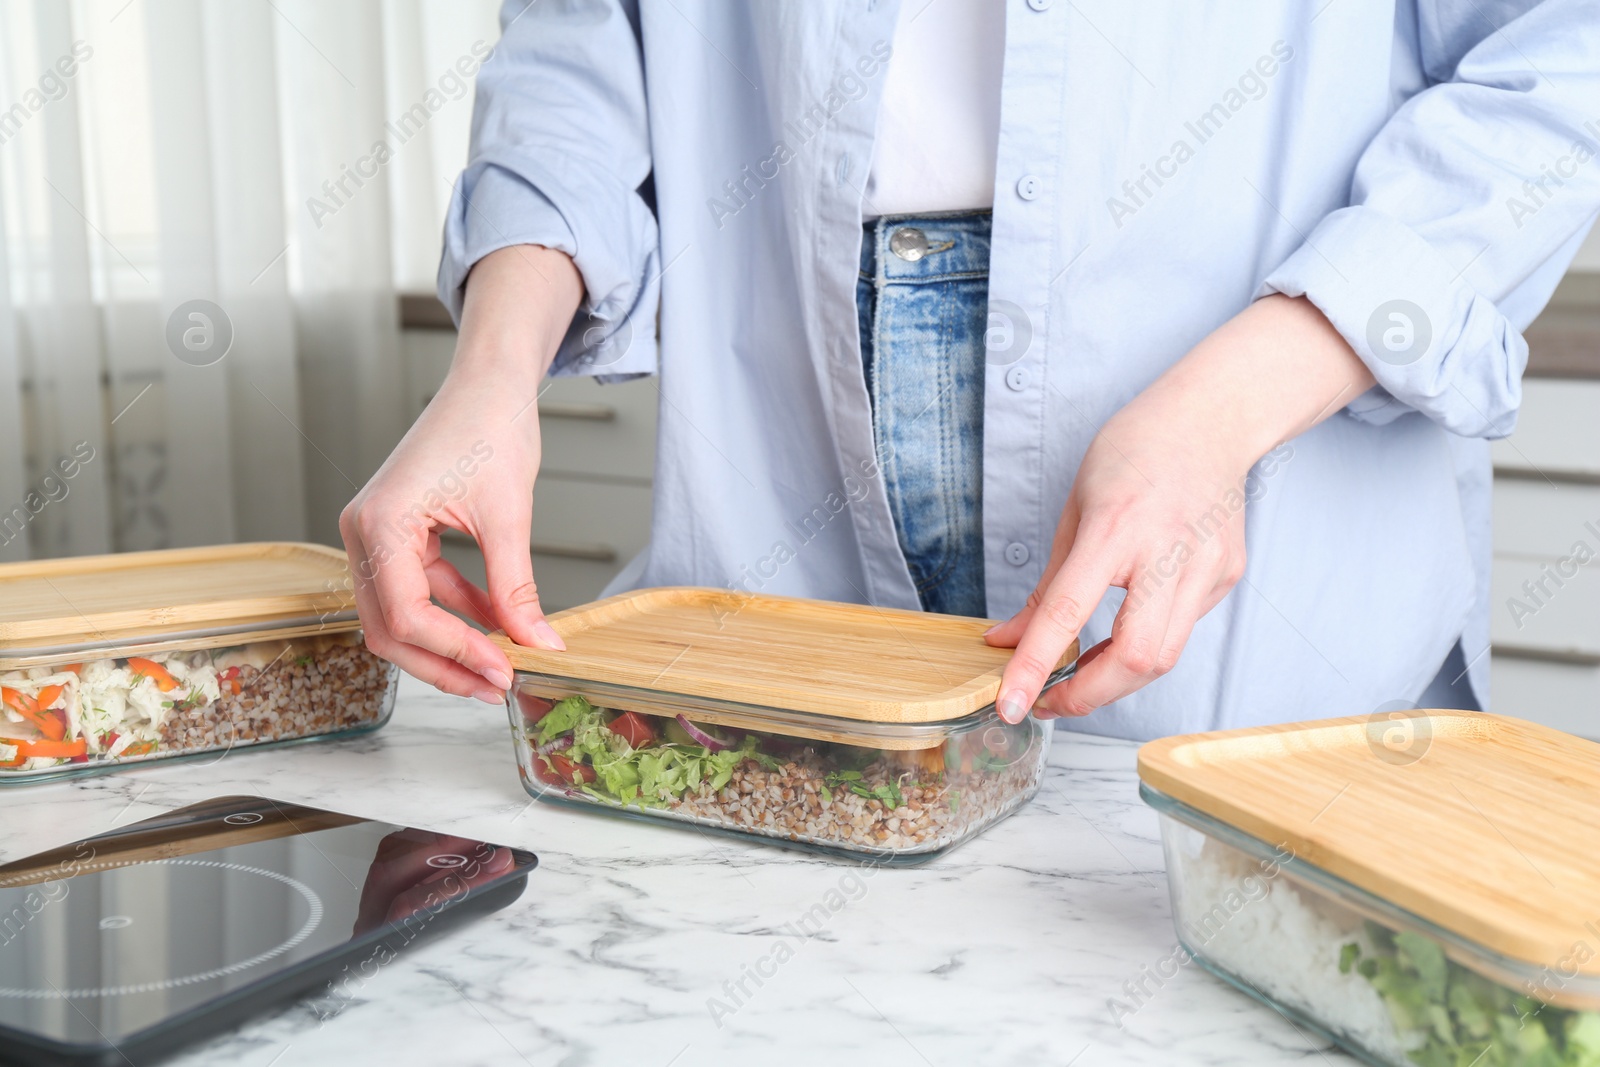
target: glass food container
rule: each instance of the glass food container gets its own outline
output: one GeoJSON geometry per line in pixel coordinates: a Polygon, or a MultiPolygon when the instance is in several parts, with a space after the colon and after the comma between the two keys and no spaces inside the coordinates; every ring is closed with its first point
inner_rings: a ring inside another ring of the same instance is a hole
{"type": "MultiPolygon", "coordinates": [[[[524,788],[539,799],[755,837],[808,850],[890,863],[920,863],[974,836],[1026,803],[1041,784],[1050,737],[1049,725],[1032,718],[1006,725],[993,708],[1000,674],[1011,652],[984,644],[985,620],[695,588],[639,590],[550,617],[569,649],[559,654],[521,647],[497,637],[517,668],[508,710],[524,788]]],[[[1075,646],[1051,677],[1052,685],[1071,674],[1075,646]]]]}
{"type": "Polygon", "coordinates": [[[126,764],[218,752],[248,746],[347,736],[381,726],[391,714],[397,677],[396,669],[364,649],[343,554],[323,545],[262,543],[61,559],[0,565],[0,785],[28,783],[112,769],[126,764]]]}
{"type": "MultiPolygon", "coordinates": [[[[1421,711],[1162,739],[1140,750],[1141,796],[1159,812],[1174,917],[1181,948],[1162,980],[1192,960],[1370,1063],[1396,1067],[1589,1067],[1600,1065],[1600,792],[1600,745],[1527,722],[1470,712],[1421,711]]],[[[1139,1004],[1114,998],[1112,1011],[1137,1011],[1139,1004]]]]}

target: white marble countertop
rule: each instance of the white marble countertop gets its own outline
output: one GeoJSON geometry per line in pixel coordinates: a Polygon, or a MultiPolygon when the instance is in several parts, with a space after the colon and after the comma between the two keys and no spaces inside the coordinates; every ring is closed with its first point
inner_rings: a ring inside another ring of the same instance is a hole
{"type": "Polygon", "coordinates": [[[1057,732],[1046,786],[1029,806],[974,841],[920,868],[889,870],[841,864],[774,847],[532,803],[518,781],[503,711],[441,695],[406,678],[392,724],[363,739],[270,751],[237,751],[211,765],[175,765],[0,792],[0,859],[7,861],[216,795],[252,793],[528,848],[541,859],[524,895],[508,908],[409,950],[379,973],[344,1010],[325,1022],[305,1003],[278,1011],[177,1058],[181,1065],[437,1064],[628,1065],[849,1062],[884,1067],[1000,1063],[1100,1065],[1351,1063],[1315,1038],[1191,964],[1118,1026],[1107,1001],[1175,946],[1155,814],[1138,800],[1133,744],[1057,732]],[[786,959],[732,1014],[713,1015],[711,997],[732,1004],[723,985],[778,954],[786,959]],[[833,892],[845,901],[815,937],[798,937],[784,929],[833,892]]]}

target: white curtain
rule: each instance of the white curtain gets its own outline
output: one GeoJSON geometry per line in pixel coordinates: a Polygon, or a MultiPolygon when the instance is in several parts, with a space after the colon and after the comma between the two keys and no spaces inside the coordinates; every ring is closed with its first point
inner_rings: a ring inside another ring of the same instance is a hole
{"type": "Polygon", "coordinates": [[[416,412],[399,334],[397,292],[430,290],[448,189],[465,156],[472,71],[497,36],[494,0],[0,0],[0,560],[260,539],[337,540],[337,512],[386,455],[416,412]]]}

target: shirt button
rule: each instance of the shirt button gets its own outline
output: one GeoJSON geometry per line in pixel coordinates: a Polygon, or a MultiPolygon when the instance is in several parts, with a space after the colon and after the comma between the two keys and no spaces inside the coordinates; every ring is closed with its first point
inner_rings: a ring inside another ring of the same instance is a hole
{"type": "Polygon", "coordinates": [[[1019,542],[1014,542],[1005,547],[1005,560],[1014,566],[1021,566],[1027,563],[1030,553],[1026,545],[1019,542]]]}
{"type": "Polygon", "coordinates": [[[1051,0],[1028,0],[1028,5],[1034,12],[1042,12],[1047,10],[1051,5],[1051,0]]]}
{"type": "Polygon", "coordinates": [[[1027,372],[1021,366],[1014,366],[1008,370],[1005,376],[1005,382],[1012,391],[1023,391],[1027,385],[1027,372]]]}
{"type": "Polygon", "coordinates": [[[1031,201],[1037,198],[1042,190],[1042,182],[1039,177],[1029,174],[1019,179],[1016,185],[1017,194],[1024,200],[1031,201]]]}

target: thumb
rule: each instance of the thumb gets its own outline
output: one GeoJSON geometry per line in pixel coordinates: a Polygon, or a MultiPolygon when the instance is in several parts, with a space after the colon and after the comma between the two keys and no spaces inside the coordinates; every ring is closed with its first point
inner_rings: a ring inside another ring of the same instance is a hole
{"type": "Polygon", "coordinates": [[[497,622],[516,643],[526,646],[564,651],[566,647],[561,638],[545,619],[532,569],[530,546],[531,511],[513,505],[485,516],[480,544],[485,559],[488,592],[497,622]]]}
{"type": "Polygon", "coordinates": [[[1051,575],[1047,573],[1041,580],[1041,585],[1036,587],[1028,597],[1023,607],[1008,619],[998,623],[983,633],[984,641],[991,646],[1013,648],[1018,644],[1042,598],[1044,585],[1051,575]]]}

